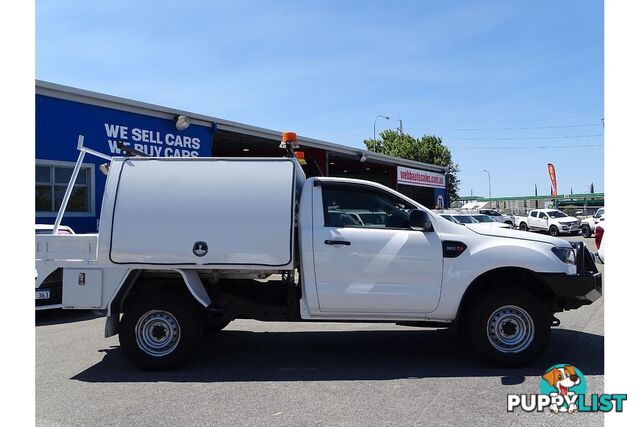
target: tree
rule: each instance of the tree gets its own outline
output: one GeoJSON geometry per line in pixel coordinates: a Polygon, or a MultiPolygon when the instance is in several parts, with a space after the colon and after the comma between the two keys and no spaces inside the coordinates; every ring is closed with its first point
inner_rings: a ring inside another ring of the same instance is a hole
{"type": "Polygon", "coordinates": [[[447,186],[447,190],[450,200],[456,200],[458,196],[459,185],[460,181],[457,177],[459,170],[459,166],[453,162],[451,152],[443,143],[441,138],[433,135],[424,135],[419,139],[405,133],[400,133],[393,130],[384,130],[379,134],[380,138],[375,140],[369,139],[363,141],[368,150],[396,157],[442,166],[448,167],[448,172],[446,180],[447,186]]]}

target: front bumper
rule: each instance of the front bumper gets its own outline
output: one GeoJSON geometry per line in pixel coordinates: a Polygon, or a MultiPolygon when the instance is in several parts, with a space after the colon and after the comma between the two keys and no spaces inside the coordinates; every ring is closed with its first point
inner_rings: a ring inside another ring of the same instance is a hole
{"type": "Polygon", "coordinates": [[[552,296],[549,302],[549,307],[552,311],[556,312],[578,308],[584,305],[589,305],[601,297],[603,293],[602,282],[602,274],[598,271],[594,261],[593,255],[588,251],[582,242],[572,242],[572,246],[576,249],[576,266],[577,274],[573,275],[569,275],[564,273],[543,273],[539,275],[546,284],[552,296]]]}
{"type": "Polygon", "coordinates": [[[579,222],[577,223],[573,223],[569,225],[561,224],[559,231],[562,233],[573,233],[581,231],[581,226],[579,222]]]}

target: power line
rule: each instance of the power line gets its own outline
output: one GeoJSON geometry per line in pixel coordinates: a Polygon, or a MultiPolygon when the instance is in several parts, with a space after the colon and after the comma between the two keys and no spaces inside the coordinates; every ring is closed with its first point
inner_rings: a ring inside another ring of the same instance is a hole
{"type": "MultiPolygon", "coordinates": [[[[601,119],[603,115],[601,112],[600,114],[586,115],[569,116],[559,117],[535,118],[506,119],[497,120],[494,122],[518,122],[529,121],[533,122],[540,121],[571,120],[594,118],[601,119]]],[[[492,123],[487,120],[427,120],[421,122],[425,123],[492,123]]]]}
{"type": "Polygon", "coordinates": [[[565,145],[543,146],[501,146],[479,147],[471,147],[451,146],[448,148],[469,149],[503,149],[516,150],[539,149],[544,149],[567,148],[578,148],[599,147],[603,147],[605,144],[586,144],[582,145],[565,145]]]}
{"type": "Polygon", "coordinates": [[[586,138],[593,137],[599,137],[604,136],[601,134],[592,134],[588,135],[576,135],[556,136],[534,137],[455,137],[450,139],[446,137],[442,137],[444,141],[471,140],[482,140],[486,141],[499,140],[536,140],[559,139],[586,138]]]}
{"type": "Polygon", "coordinates": [[[603,123],[594,123],[592,124],[566,125],[554,126],[548,126],[526,127],[516,127],[494,128],[461,128],[441,129],[444,130],[467,131],[476,131],[495,130],[499,131],[508,130],[526,130],[549,129],[574,128],[585,127],[601,127],[603,123]]]}
{"type": "MultiPolygon", "coordinates": [[[[526,130],[549,129],[573,128],[602,126],[602,123],[597,123],[579,124],[544,126],[520,127],[477,128],[441,128],[435,130],[470,131],[495,130],[526,130]]],[[[525,119],[509,119],[497,120],[496,122],[544,121],[563,120],[571,120],[591,118],[602,119],[602,114],[596,115],[570,116],[551,118],[525,119]]],[[[364,126],[356,126],[339,129],[335,127],[329,130],[323,130],[321,133],[325,134],[352,135],[368,132],[368,127],[364,126]]],[[[432,120],[424,123],[451,123],[455,124],[472,123],[491,123],[490,121],[484,120],[470,120],[466,121],[462,120],[432,120]]],[[[410,126],[405,128],[417,131],[422,131],[423,127],[410,126]]]]}

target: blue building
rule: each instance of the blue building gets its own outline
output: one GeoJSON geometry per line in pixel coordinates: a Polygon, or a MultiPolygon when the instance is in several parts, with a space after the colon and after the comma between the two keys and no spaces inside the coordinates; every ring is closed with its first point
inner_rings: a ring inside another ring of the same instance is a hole
{"type": "MultiPolygon", "coordinates": [[[[278,148],[281,132],[111,96],[41,81],[36,81],[36,224],[53,224],[79,153],[77,147],[79,134],[84,136],[84,145],[105,154],[114,156],[123,155],[117,146],[119,142],[151,156],[163,157],[180,156],[252,156],[283,156],[283,151],[278,148]]],[[[406,194],[428,207],[447,204],[444,167],[389,156],[300,136],[299,143],[306,159],[305,171],[308,175],[341,176],[365,179],[379,182],[406,194]]],[[[87,154],[73,191],[62,224],[70,226],[77,232],[94,232],[98,229],[100,209],[106,177],[99,169],[106,160],[87,154]]]]}

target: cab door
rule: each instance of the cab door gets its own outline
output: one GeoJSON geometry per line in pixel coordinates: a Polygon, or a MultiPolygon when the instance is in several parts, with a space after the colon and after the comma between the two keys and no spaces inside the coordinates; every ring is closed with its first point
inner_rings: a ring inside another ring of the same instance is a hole
{"type": "Polygon", "coordinates": [[[537,211],[532,211],[529,213],[528,224],[530,228],[539,228],[540,226],[540,221],[538,217],[539,212],[537,211]]]}
{"type": "Polygon", "coordinates": [[[539,212],[538,215],[538,227],[542,229],[548,229],[548,226],[549,218],[547,214],[543,212],[539,212]]]}
{"type": "Polygon", "coordinates": [[[414,231],[408,226],[409,212],[414,206],[393,194],[373,186],[347,183],[324,183],[314,188],[314,207],[321,205],[322,209],[314,209],[313,228],[313,243],[316,286],[320,312],[386,313],[414,313],[419,316],[434,310],[438,304],[441,288],[443,261],[441,241],[434,231],[414,231]]]}

